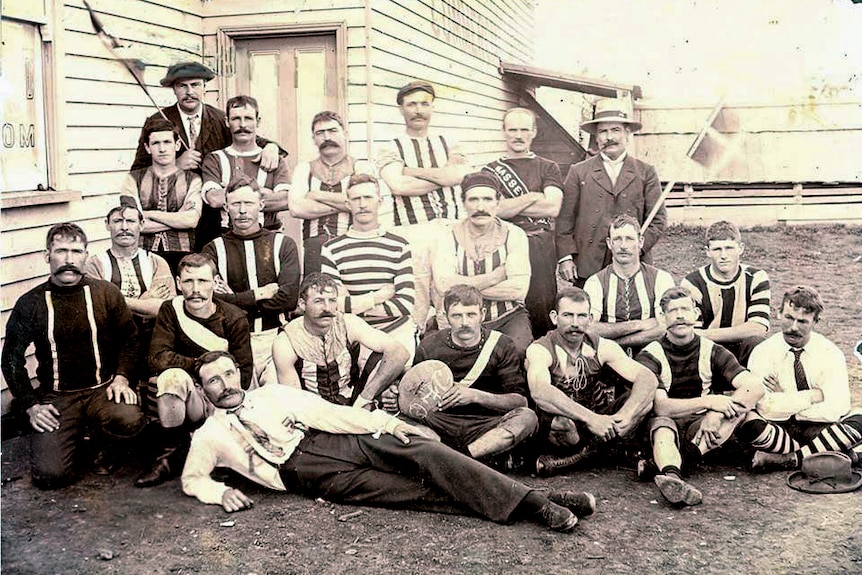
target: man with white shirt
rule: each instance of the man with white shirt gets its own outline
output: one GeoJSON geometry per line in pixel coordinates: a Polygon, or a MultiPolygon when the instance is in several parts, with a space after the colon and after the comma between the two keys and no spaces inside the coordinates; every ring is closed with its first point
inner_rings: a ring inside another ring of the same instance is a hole
{"type": "Polygon", "coordinates": [[[553,490],[542,493],[523,485],[438,442],[421,436],[420,430],[378,409],[372,412],[333,404],[311,393],[284,385],[267,386],[245,393],[240,387],[237,367],[230,353],[214,352],[203,355],[196,364],[197,384],[214,412],[195,433],[182,476],[183,491],[204,503],[220,505],[229,513],[251,508],[255,502],[241,491],[211,479],[214,467],[227,467],[274,491],[291,491],[344,504],[380,506],[436,512],[474,514],[502,523],[521,518],[539,523],[554,531],[567,532],[575,528],[579,518],[595,512],[595,498],[589,493],[553,490]]]}
{"type": "Polygon", "coordinates": [[[290,187],[289,171],[285,157],[279,158],[277,167],[269,173],[262,169],[261,160],[262,149],[258,145],[256,135],[260,120],[258,103],[253,97],[241,95],[229,99],[226,104],[226,121],[230,131],[232,140],[231,145],[223,149],[214,151],[204,158],[202,167],[203,183],[201,192],[205,204],[212,209],[219,211],[221,236],[230,229],[225,197],[227,187],[231,181],[243,176],[255,179],[260,187],[260,193],[263,204],[263,227],[270,230],[278,230],[282,227],[277,212],[288,209],[288,191],[290,187]]]}
{"type": "Polygon", "coordinates": [[[813,288],[799,285],[784,294],[780,315],[781,333],[773,335],[754,349],[749,359],[749,367],[755,375],[762,377],[766,392],[752,416],[740,427],[738,434],[757,450],[752,461],[752,471],[762,472],[780,469],[796,469],[801,467],[802,460],[815,453],[826,451],[849,452],[862,441],[862,412],[851,408],[846,358],[839,348],[822,335],[813,331],[824,308],[821,298],[813,288]]]}
{"type": "MultiPolygon", "coordinates": [[[[193,172],[200,176],[202,163],[208,154],[228,146],[232,139],[223,111],[204,103],[205,83],[215,77],[215,73],[208,67],[197,62],[182,62],[170,66],[165,77],[160,81],[161,85],[172,89],[177,99],[177,103],[166,107],[149,117],[145,123],[133,163],[130,170],[145,168],[151,164],[150,150],[146,150],[144,132],[150,122],[166,118],[180,135],[180,153],[176,163],[180,169],[193,172]]],[[[221,234],[219,212],[204,205],[203,213],[196,229],[196,242],[194,251],[198,251],[207,243],[221,234]]],[[[258,144],[263,150],[260,158],[261,168],[268,172],[278,168],[279,150],[277,145],[259,137],[258,144]]]]}
{"type": "MultiPolygon", "coordinates": [[[[633,132],[641,129],[641,124],[631,117],[631,112],[621,100],[604,98],[597,103],[594,119],[581,124],[581,129],[596,136],[600,154],[571,167],[564,183],[564,198],[556,224],[556,243],[560,277],[582,288],[586,279],[611,263],[611,255],[605,242],[610,222],[615,216],[624,213],[633,215],[641,226],[661,196],[661,186],[654,167],[630,156],[626,149],[633,132]]],[[[650,251],[663,235],[667,220],[666,209],[662,205],[643,234],[641,261],[651,263],[650,251]]]]}

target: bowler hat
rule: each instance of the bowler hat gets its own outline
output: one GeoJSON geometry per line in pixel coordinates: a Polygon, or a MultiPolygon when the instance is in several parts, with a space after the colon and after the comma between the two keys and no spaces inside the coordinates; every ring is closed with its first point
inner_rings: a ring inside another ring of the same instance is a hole
{"type": "Polygon", "coordinates": [[[832,451],[827,451],[813,454],[803,460],[801,470],[793,473],[787,479],[787,483],[791,488],[808,493],[822,494],[843,493],[855,491],[862,485],[862,473],[851,469],[851,459],[843,453],[832,451]]]}
{"type": "Polygon", "coordinates": [[[606,98],[597,101],[593,120],[583,122],[580,126],[581,130],[591,134],[595,134],[597,124],[604,122],[612,122],[628,124],[633,132],[642,129],[642,124],[632,118],[632,112],[629,106],[622,100],[615,98],[606,98]]]}
{"type": "Polygon", "coordinates": [[[209,67],[197,62],[182,62],[170,66],[166,75],[160,82],[161,86],[168,87],[172,86],[176,81],[186,79],[201,79],[208,81],[214,78],[215,74],[209,67]]]}
{"type": "Polygon", "coordinates": [[[396,97],[396,101],[398,105],[402,104],[404,97],[416,91],[423,91],[429,93],[434,99],[436,96],[434,88],[429,82],[418,80],[411,82],[399,89],[396,97]]]}

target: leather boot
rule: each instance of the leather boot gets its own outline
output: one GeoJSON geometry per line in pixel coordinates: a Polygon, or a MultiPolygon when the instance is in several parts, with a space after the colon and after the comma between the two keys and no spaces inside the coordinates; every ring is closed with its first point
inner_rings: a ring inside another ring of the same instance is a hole
{"type": "Polygon", "coordinates": [[[590,441],[579,451],[571,455],[565,456],[542,455],[537,458],[536,463],[536,474],[539,476],[549,476],[558,473],[576,466],[594,455],[598,452],[600,443],[597,441],[590,441]]]}
{"type": "Polygon", "coordinates": [[[161,428],[158,436],[161,446],[161,451],[157,456],[151,468],[136,479],[134,485],[140,488],[153,486],[161,484],[179,475],[182,469],[188,451],[190,440],[188,431],[183,427],[161,428]]]}

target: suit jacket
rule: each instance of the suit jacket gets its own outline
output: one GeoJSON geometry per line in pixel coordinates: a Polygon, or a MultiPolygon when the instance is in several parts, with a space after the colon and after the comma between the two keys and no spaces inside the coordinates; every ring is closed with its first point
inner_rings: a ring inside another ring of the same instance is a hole
{"type": "MultiPolygon", "coordinates": [[[[629,155],[625,159],[615,186],[613,186],[601,160],[602,156],[598,155],[570,167],[564,185],[564,196],[561,209],[556,222],[556,245],[558,258],[571,254],[576,264],[578,276],[584,279],[596,273],[611,263],[611,255],[605,241],[610,223],[615,216],[624,213],[633,215],[641,224],[657,202],[661,194],[661,188],[656,171],[652,166],[629,155]]],[[[641,260],[647,263],[651,262],[650,250],[664,233],[667,220],[666,208],[662,206],[644,234],[644,243],[641,260]]]]}

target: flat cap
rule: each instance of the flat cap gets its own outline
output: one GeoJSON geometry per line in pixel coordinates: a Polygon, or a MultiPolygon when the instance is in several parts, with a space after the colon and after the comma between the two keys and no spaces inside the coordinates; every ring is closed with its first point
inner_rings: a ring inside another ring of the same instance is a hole
{"type": "Polygon", "coordinates": [[[215,74],[209,67],[197,62],[182,62],[173,65],[169,68],[165,77],[161,79],[160,84],[165,87],[173,86],[176,81],[186,79],[201,79],[208,81],[214,78],[215,74]]]}
{"type": "Polygon", "coordinates": [[[487,187],[495,190],[498,194],[502,193],[501,183],[499,177],[494,173],[488,170],[483,170],[466,175],[462,181],[461,186],[462,193],[465,194],[470,189],[478,187],[487,187]]]}
{"type": "Polygon", "coordinates": [[[434,88],[429,82],[418,80],[410,83],[400,88],[397,94],[396,101],[398,105],[401,105],[405,96],[417,91],[423,91],[429,93],[434,99],[436,96],[434,88]]]}

